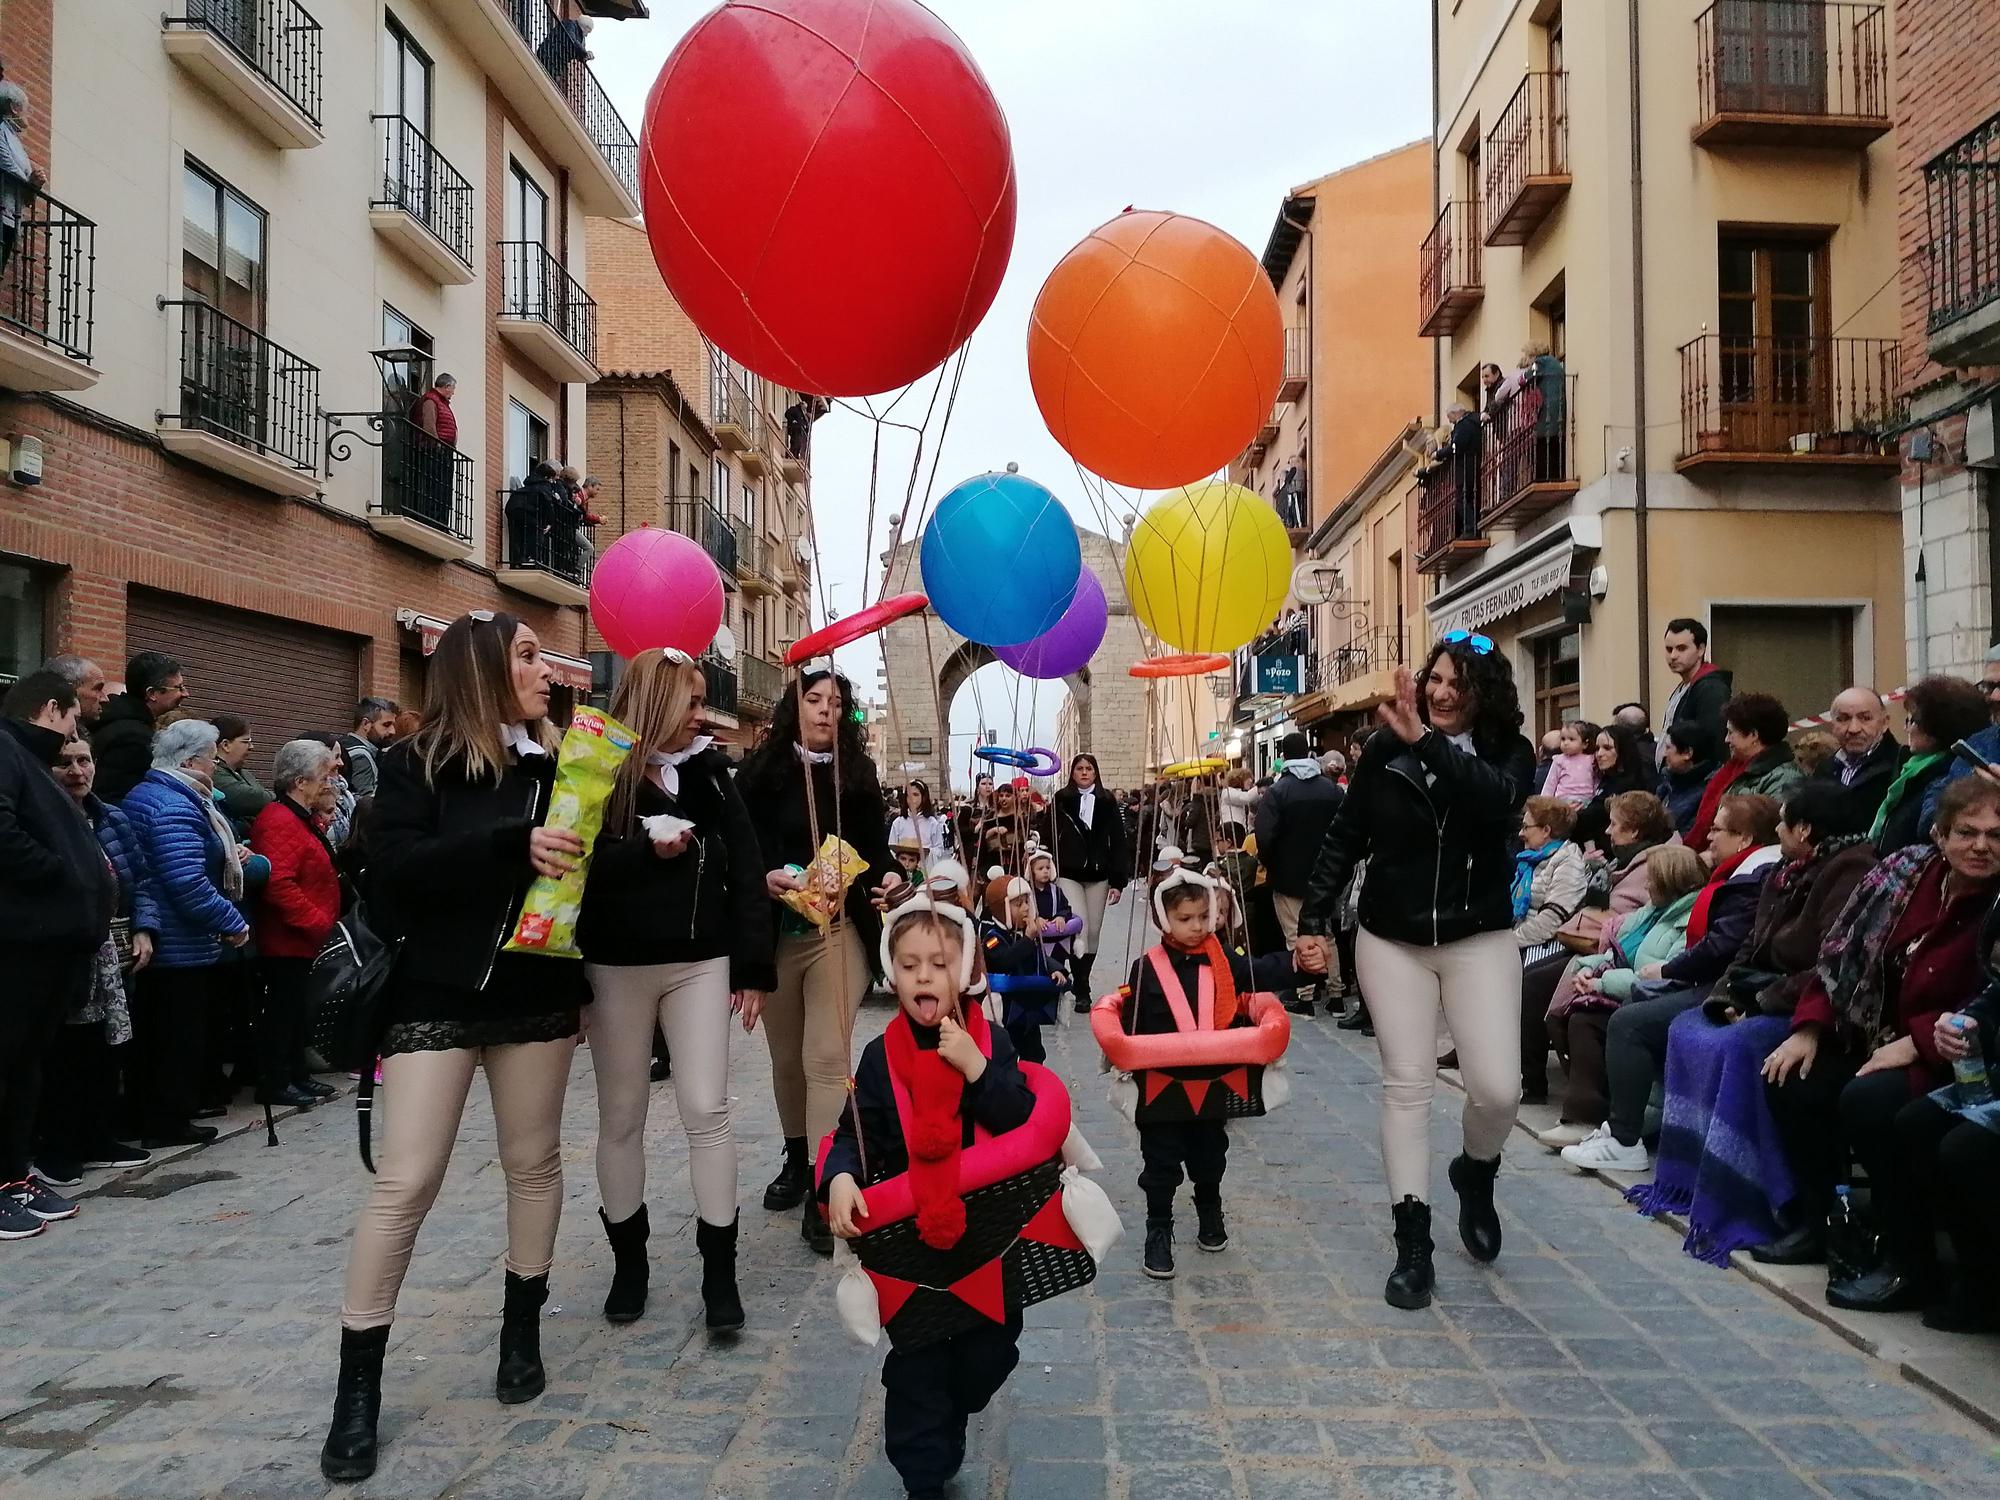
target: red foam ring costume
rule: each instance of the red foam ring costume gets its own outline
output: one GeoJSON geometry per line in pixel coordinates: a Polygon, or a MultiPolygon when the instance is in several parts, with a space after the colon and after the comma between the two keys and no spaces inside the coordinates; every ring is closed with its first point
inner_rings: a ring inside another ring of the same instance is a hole
{"type": "Polygon", "coordinates": [[[1134,1122],[1149,1125],[1266,1114],[1263,1073],[1281,1057],[1289,1041],[1290,1019],[1275,995],[1255,992],[1241,1002],[1254,1023],[1246,1028],[1231,1025],[1239,1007],[1234,977],[1221,944],[1212,934],[1204,941],[1195,1002],[1192,1006],[1163,946],[1156,945],[1146,953],[1146,963],[1161,990],[1176,1027],[1175,1033],[1134,1033],[1125,1029],[1124,988],[1098,1000],[1092,1010],[1092,1032],[1114,1069],[1131,1075],[1139,1093],[1133,1107],[1134,1122]]]}

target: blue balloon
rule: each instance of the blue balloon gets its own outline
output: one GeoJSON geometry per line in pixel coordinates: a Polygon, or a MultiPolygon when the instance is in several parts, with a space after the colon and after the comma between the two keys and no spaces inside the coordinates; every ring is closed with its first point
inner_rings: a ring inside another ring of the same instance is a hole
{"type": "Polygon", "coordinates": [[[941,620],[968,639],[989,646],[1012,646],[1034,640],[1059,622],[1077,590],[1082,569],[1081,545],[1071,518],[1052,491],[1016,473],[986,473],[959,484],[940,500],[922,538],[920,560],[925,592],[941,620]]]}

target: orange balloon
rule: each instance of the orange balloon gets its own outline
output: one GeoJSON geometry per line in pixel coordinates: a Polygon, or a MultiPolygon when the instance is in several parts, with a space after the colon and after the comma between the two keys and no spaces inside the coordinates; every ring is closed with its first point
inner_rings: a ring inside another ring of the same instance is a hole
{"type": "Polygon", "coordinates": [[[1131,210],[1095,230],[1054,268],[1037,298],[1028,337],[1029,374],[1038,405],[1051,434],[1082,467],[1115,483],[1147,490],[1193,484],[1231,462],[1251,441],[1275,402],[1283,368],[1283,327],[1276,293],[1258,261],[1242,244],[1215,226],[1181,214],[1131,210]]]}

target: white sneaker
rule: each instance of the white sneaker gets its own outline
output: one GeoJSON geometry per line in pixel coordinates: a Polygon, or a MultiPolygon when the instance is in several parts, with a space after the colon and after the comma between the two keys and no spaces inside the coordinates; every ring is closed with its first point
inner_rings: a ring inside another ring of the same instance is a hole
{"type": "Polygon", "coordinates": [[[1562,1159],[1581,1170],[1592,1172],[1604,1170],[1638,1172],[1648,1170],[1651,1159],[1642,1142],[1628,1146],[1620,1144],[1611,1133],[1608,1126],[1601,1126],[1599,1130],[1578,1143],[1564,1148],[1561,1152],[1562,1159]]]}
{"type": "Polygon", "coordinates": [[[1550,1150],[1557,1150],[1583,1142],[1605,1127],[1599,1126],[1595,1128],[1572,1122],[1563,1122],[1539,1133],[1536,1138],[1550,1150]]]}

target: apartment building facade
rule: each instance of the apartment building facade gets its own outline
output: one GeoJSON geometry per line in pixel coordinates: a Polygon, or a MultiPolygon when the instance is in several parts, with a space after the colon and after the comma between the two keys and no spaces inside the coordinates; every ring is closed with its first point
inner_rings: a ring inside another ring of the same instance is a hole
{"type": "Polygon", "coordinates": [[[721,570],[727,592],[724,639],[704,657],[711,718],[723,742],[748,746],[768,721],[784,685],[783,650],[807,632],[812,579],[811,444],[813,425],[828,408],[824,400],[774,385],[736,364],[707,342],[661,281],[643,230],[628,222],[593,217],[588,226],[593,285],[604,319],[603,354],[608,375],[589,392],[592,468],[601,481],[599,545],[642,525],[669,527],[699,542],[721,570]]]}
{"type": "Polygon", "coordinates": [[[1556,0],[1434,0],[1437,199],[1419,257],[1421,330],[1439,342],[1438,415],[1461,409],[1456,439],[1418,471],[1416,563],[1433,581],[1425,606],[1433,634],[1460,627],[1487,634],[1513,661],[1532,732],[1636,698],[1658,713],[1674,683],[1661,665],[1658,642],[1668,618],[1704,618],[1717,659],[1801,712],[1821,709],[1846,682],[1900,683],[1904,669],[1896,484],[1896,214],[1890,68],[1895,41],[1890,6],[1849,0],[1651,0],[1565,7],[1556,0]]]}
{"type": "Polygon", "coordinates": [[[267,751],[302,728],[339,728],[361,692],[421,702],[427,655],[446,622],[467,609],[511,610],[534,624],[558,669],[560,710],[593,687],[584,613],[592,546],[574,525],[508,532],[506,501],[537,459],[583,462],[587,387],[598,376],[596,308],[585,288],[585,216],[636,217],[637,145],[590,72],[577,19],[538,0],[172,0],[162,9],[10,0],[0,12],[0,56],[31,97],[30,155],[49,179],[0,282],[0,417],[13,445],[0,517],[0,592],[10,612],[3,669],[16,673],[54,649],[80,650],[117,674],[130,651],[163,648],[186,662],[196,707],[244,714],[267,751]],[[455,376],[456,442],[441,444],[413,423],[417,399],[440,373],[455,376]],[[40,484],[20,483],[38,445],[40,484]]]}
{"type": "Polygon", "coordinates": [[[2000,532],[1993,509],[2000,494],[2000,51],[1993,46],[1994,9],[1978,0],[1898,0],[1896,74],[1902,375],[1910,406],[1902,439],[1903,575],[1911,676],[1940,672],[1978,676],[1986,649],[1999,638],[2000,532]]]}
{"type": "Polygon", "coordinates": [[[1232,467],[1230,478],[1268,498],[1286,525],[1297,561],[1318,563],[1304,597],[1294,597],[1272,630],[1238,654],[1230,758],[1267,770],[1277,738],[1297,727],[1331,746],[1380,699],[1411,638],[1406,619],[1418,600],[1405,486],[1379,482],[1386,449],[1392,463],[1403,435],[1432,405],[1432,350],[1417,332],[1411,246],[1429,220],[1431,151],[1421,140],[1329,174],[1290,192],[1281,204],[1262,257],[1286,322],[1286,362],[1279,402],[1257,438],[1232,467]]]}

